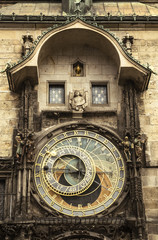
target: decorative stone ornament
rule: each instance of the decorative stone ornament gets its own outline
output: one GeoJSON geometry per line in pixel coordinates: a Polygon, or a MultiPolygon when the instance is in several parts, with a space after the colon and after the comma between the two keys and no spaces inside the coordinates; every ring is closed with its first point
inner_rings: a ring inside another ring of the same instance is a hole
{"type": "Polygon", "coordinates": [[[126,35],[122,40],[127,49],[127,51],[131,54],[132,54],[132,50],[133,40],[134,39],[132,35],[131,37],[128,33],[126,35]]]}
{"type": "Polygon", "coordinates": [[[79,60],[77,61],[73,64],[73,77],[81,77],[85,75],[84,72],[84,64],[79,60]]]}
{"type": "Polygon", "coordinates": [[[83,112],[87,106],[88,104],[88,94],[85,90],[85,92],[82,90],[74,90],[74,91],[69,93],[69,102],[71,109],[76,111],[83,112]]]}
{"type": "Polygon", "coordinates": [[[72,14],[76,13],[74,14],[79,15],[85,14],[91,10],[92,2],[92,0],[74,0],[76,1],[72,0],[62,0],[62,4],[63,12],[68,13],[72,13],[72,14]]]}
{"type": "Polygon", "coordinates": [[[32,35],[26,34],[28,35],[23,35],[22,40],[23,38],[23,45],[22,52],[24,56],[29,54],[30,51],[33,43],[33,39],[32,35]]]}

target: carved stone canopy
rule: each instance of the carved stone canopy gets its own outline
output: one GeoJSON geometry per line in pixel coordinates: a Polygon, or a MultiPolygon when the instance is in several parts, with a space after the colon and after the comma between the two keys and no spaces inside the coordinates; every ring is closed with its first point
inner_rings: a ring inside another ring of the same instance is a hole
{"type": "MultiPolygon", "coordinates": [[[[22,61],[14,66],[8,67],[6,71],[7,73],[10,89],[13,91],[17,91],[21,88],[22,84],[26,79],[30,79],[32,85],[38,84],[38,70],[39,60],[42,56],[43,49],[47,49],[54,44],[54,39],[58,40],[58,38],[64,41],[59,44],[65,44],[65,38],[68,43],[77,43],[79,44],[81,40],[82,43],[90,45],[92,47],[98,47],[105,54],[114,61],[118,72],[117,79],[119,85],[124,85],[130,80],[134,82],[136,88],[141,91],[147,89],[150,77],[152,71],[146,67],[143,66],[138,62],[131,57],[128,53],[121,45],[115,37],[108,31],[102,28],[97,27],[81,20],[79,18],[63,26],[58,27],[50,30],[41,37],[37,45],[33,51],[22,61]],[[96,36],[100,43],[99,46],[97,41],[96,43],[96,36]],[[80,34],[80,39],[77,38],[79,32],[80,34]]],[[[60,47],[59,45],[55,47],[60,47]]],[[[57,43],[60,41],[56,41],[57,43]]]]}

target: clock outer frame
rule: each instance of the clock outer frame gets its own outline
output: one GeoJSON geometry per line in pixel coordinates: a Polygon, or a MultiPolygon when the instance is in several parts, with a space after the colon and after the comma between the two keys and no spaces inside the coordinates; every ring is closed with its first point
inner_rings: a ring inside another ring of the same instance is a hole
{"type": "MultiPolygon", "coordinates": [[[[128,193],[128,187],[129,183],[127,179],[129,174],[128,171],[125,160],[124,152],[123,151],[123,147],[121,146],[122,140],[117,133],[112,130],[112,129],[96,125],[96,124],[87,125],[87,123],[83,122],[73,122],[70,124],[61,124],[57,126],[49,128],[50,129],[43,131],[39,136],[38,134],[35,140],[35,160],[38,155],[43,147],[50,141],[50,139],[62,133],[64,133],[73,130],[82,130],[91,131],[97,134],[101,135],[106,138],[115,145],[117,149],[120,153],[122,157],[124,162],[124,166],[125,174],[124,184],[118,198],[115,201],[112,205],[103,211],[102,211],[98,213],[94,214],[94,216],[100,214],[106,215],[118,208],[126,197],[128,193]]],[[[58,212],[47,205],[47,204],[39,194],[35,183],[34,174],[34,170],[33,172],[33,176],[32,191],[31,191],[33,196],[40,206],[47,211],[55,216],[61,214],[62,216],[66,214],[58,212]]]]}

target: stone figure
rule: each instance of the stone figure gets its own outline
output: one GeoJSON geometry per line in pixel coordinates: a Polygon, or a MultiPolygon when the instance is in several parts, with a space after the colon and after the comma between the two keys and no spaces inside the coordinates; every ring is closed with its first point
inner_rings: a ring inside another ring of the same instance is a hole
{"type": "Polygon", "coordinates": [[[125,138],[123,142],[122,143],[124,147],[124,152],[127,162],[131,162],[131,149],[132,145],[130,141],[129,142],[129,137],[127,136],[125,136],[125,138]]]}
{"type": "Polygon", "coordinates": [[[22,46],[23,55],[25,55],[29,54],[30,51],[33,43],[33,39],[32,35],[26,34],[28,35],[25,35],[21,38],[23,38],[23,48],[22,46]]]}
{"type": "Polygon", "coordinates": [[[126,35],[122,40],[124,44],[127,49],[127,50],[131,55],[132,51],[133,39],[134,39],[133,36],[131,36],[127,33],[126,35]]]}
{"type": "Polygon", "coordinates": [[[137,162],[141,162],[142,160],[143,147],[143,143],[144,144],[146,140],[142,139],[142,137],[140,133],[139,132],[136,136],[135,141],[134,139],[135,153],[137,158],[137,162]]]}
{"type": "Polygon", "coordinates": [[[27,162],[32,162],[33,158],[33,154],[34,146],[33,134],[31,133],[30,133],[27,139],[26,144],[26,150],[27,162]]]}
{"type": "Polygon", "coordinates": [[[15,138],[16,142],[17,142],[16,147],[17,147],[16,152],[16,156],[18,161],[20,161],[22,154],[23,156],[24,143],[24,139],[23,141],[22,136],[19,132],[15,138]]]}
{"type": "Polygon", "coordinates": [[[82,90],[75,90],[74,92],[70,92],[69,95],[69,103],[71,107],[72,110],[83,112],[88,104],[87,97],[87,92],[85,92],[82,90]]]}
{"type": "Polygon", "coordinates": [[[69,0],[69,11],[72,13],[76,13],[77,15],[84,14],[85,14],[90,11],[90,10],[92,6],[92,0],[69,0]]]}

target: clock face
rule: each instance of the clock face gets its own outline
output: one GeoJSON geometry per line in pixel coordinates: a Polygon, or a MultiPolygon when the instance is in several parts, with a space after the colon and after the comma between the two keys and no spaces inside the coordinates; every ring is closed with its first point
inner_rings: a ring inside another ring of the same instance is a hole
{"type": "Polygon", "coordinates": [[[97,214],[109,208],[121,194],[125,180],[125,171],[124,162],[120,153],[116,147],[106,138],[94,132],[83,130],[72,130],[58,135],[52,138],[40,151],[35,161],[34,175],[35,185],[40,196],[47,204],[51,208],[63,214],[71,216],[85,217],[97,214]]]}

